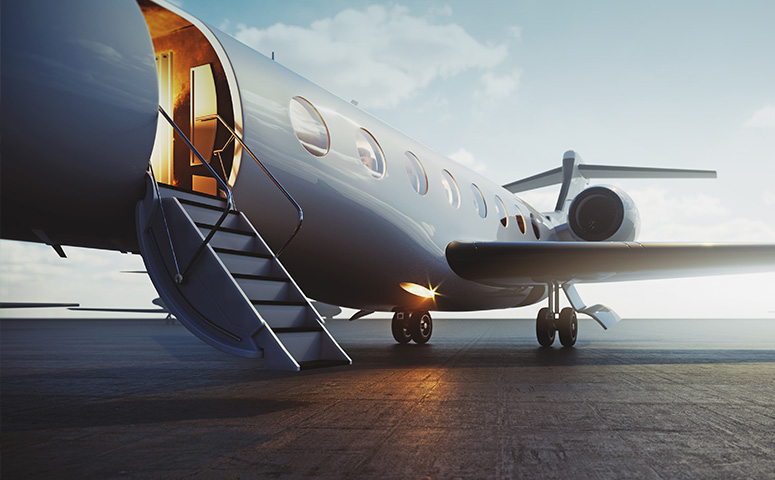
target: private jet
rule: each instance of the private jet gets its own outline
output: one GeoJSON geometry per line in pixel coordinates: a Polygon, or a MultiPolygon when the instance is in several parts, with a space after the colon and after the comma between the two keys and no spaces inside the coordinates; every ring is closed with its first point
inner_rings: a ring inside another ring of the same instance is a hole
{"type": "Polygon", "coordinates": [[[654,244],[637,242],[640,215],[631,198],[617,186],[589,185],[591,179],[644,178],[714,178],[714,171],[587,165],[574,150],[564,153],[560,167],[502,186],[443,156],[170,3],[159,0],[73,0],[69,1],[3,0],[2,5],[1,238],[48,244],[62,257],[66,245],[141,254],[149,276],[166,308],[199,339],[227,353],[263,360],[265,368],[288,370],[348,364],[352,361],[332,337],[310,299],[358,310],[357,318],[376,312],[393,312],[392,335],[397,342],[425,344],[434,330],[430,312],[500,309],[547,303],[536,316],[536,339],[543,346],[576,344],[579,314],[587,315],[607,329],[621,318],[604,304],[586,305],[575,288],[577,284],[775,270],[775,244],[654,244]],[[539,212],[515,194],[551,185],[561,186],[554,212],[539,212]],[[561,291],[571,306],[559,309],[561,291]]]}

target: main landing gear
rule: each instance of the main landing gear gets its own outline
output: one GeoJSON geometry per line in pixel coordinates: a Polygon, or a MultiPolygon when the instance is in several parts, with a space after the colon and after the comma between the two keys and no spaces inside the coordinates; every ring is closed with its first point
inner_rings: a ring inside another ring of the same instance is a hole
{"type": "Polygon", "coordinates": [[[432,332],[432,320],[428,311],[411,311],[409,312],[396,312],[393,317],[391,328],[394,339],[401,344],[405,344],[412,340],[419,344],[425,344],[430,339],[432,332]]]}
{"type": "Polygon", "coordinates": [[[560,341],[563,346],[570,347],[576,343],[578,330],[578,323],[576,313],[574,309],[569,307],[563,308],[557,315],[556,311],[559,305],[559,285],[556,283],[550,283],[548,296],[549,306],[540,309],[536,321],[536,334],[538,341],[541,346],[548,347],[554,343],[555,337],[555,333],[559,333],[560,341]]]}

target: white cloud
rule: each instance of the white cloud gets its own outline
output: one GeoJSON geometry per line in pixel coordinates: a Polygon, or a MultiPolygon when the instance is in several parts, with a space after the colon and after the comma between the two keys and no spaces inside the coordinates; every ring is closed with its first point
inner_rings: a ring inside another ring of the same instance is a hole
{"type": "Polygon", "coordinates": [[[457,151],[447,156],[455,161],[460,164],[472,170],[480,173],[486,169],[486,165],[476,159],[472,153],[468,151],[463,148],[459,148],[457,151]]]}
{"type": "Polygon", "coordinates": [[[446,16],[450,16],[454,13],[452,9],[449,5],[445,5],[441,6],[431,6],[428,10],[428,16],[433,17],[446,16]]]}
{"type": "Polygon", "coordinates": [[[346,9],[334,16],[313,22],[308,28],[277,23],[265,29],[238,25],[236,36],[239,40],[266,54],[273,51],[280,63],[322,85],[343,98],[358,100],[363,107],[391,108],[408,99],[415,97],[434,80],[449,78],[467,70],[490,70],[507,57],[507,44],[485,45],[476,40],[459,25],[452,23],[437,23],[426,17],[412,16],[406,7],[395,5],[390,6],[372,5],[362,10],[346,9]]]}
{"type": "Polygon", "coordinates": [[[522,27],[520,26],[511,26],[508,30],[509,36],[515,40],[520,41],[521,41],[522,37],[522,27]]]}
{"type": "Polygon", "coordinates": [[[775,105],[768,105],[758,110],[745,122],[744,126],[751,128],[775,129],[775,105]]]}
{"type": "Polygon", "coordinates": [[[768,242],[775,237],[775,226],[762,219],[753,216],[745,216],[745,212],[737,212],[725,206],[719,197],[706,194],[674,194],[661,187],[648,187],[650,188],[628,191],[638,207],[641,216],[642,228],[639,240],[646,241],[709,242],[768,242]]]}
{"type": "Polygon", "coordinates": [[[521,75],[521,71],[515,70],[509,74],[503,75],[498,75],[491,71],[487,71],[482,75],[481,79],[484,89],[477,93],[493,100],[498,100],[506,98],[513,94],[519,85],[521,75]]]}

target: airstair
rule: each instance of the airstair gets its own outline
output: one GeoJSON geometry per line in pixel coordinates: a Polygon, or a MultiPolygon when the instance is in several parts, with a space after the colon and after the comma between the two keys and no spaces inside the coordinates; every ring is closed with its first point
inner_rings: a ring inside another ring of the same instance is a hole
{"type": "Polygon", "coordinates": [[[351,360],[328,332],[321,317],[307,299],[293,279],[244,214],[233,208],[230,193],[226,199],[158,184],[149,171],[145,198],[138,203],[136,212],[138,237],[141,252],[149,275],[161,298],[176,318],[201,340],[227,353],[250,358],[264,358],[264,368],[295,371],[311,368],[351,364],[351,360]]]}

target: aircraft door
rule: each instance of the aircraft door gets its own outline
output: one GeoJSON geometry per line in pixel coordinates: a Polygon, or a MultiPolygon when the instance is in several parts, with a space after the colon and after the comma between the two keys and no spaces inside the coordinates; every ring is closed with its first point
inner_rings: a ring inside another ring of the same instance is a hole
{"type": "MultiPolygon", "coordinates": [[[[211,117],[218,114],[216,86],[211,65],[206,64],[190,68],[190,98],[191,140],[195,147],[202,155],[210,163],[214,148],[219,120],[211,117]]],[[[217,183],[215,179],[204,171],[201,175],[192,175],[192,190],[217,195],[217,183]]],[[[202,164],[192,151],[190,157],[190,164],[193,168],[202,164]]]]}
{"type": "MultiPolygon", "coordinates": [[[[159,112],[157,125],[156,138],[151,159],[152,168],[157,181],[166,184],[173,184],[173,129],[159,112]]],[[[159,85],[159,104],[168,114],[172,114],[172,51],[156,55],[156,62],[159,85]]]]}

